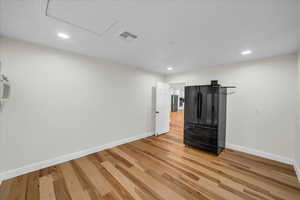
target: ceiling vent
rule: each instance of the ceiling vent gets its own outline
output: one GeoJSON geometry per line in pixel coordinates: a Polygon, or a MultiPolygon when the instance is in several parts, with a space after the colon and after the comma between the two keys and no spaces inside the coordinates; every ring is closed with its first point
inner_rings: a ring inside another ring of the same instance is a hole
{"type": "Polygon", "coordinates": [[[138,37],[138,36],[126,31],[123,32],[119,35],[123,40],[130,41],[136,40],[138,37]]]}

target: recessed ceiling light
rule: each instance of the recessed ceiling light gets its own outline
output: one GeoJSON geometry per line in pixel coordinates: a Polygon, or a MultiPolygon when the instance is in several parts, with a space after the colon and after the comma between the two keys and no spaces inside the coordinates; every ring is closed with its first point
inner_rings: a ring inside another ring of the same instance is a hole
{"type": "Polygon", "coordinates": [[[63,33],[57,33],[57,36],[64,39],[68,39],[71,37],[67,34],[63,33]]]}
{"type": "Polygon", "coordinates": [[[169,71],[173,70],[173,67],[168,67],[167,70],[169,70],[169,71]]]}
{"type": "Polygon", "coordinates": [[[247,55],[252,54],[252,51],[250,50],[244,50],[246,51],[242,51],[241,54],[243,55],[247,55]]]}

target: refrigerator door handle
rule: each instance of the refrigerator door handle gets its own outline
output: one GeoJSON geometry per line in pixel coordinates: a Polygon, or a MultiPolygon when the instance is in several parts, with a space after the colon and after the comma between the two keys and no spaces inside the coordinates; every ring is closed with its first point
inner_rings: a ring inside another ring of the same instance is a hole
{"type": "Polygon", "coordinates": [[[201,96],[200,101],[200,119],[202,116],[202,108],[203,100],[203,96],[201,92],[200,93],[200,98],[201,96]]]}
{"type": "Polygon", "coordinates": [[[200,102],[199,91],[197,94],[197,117],[199,120],[199,112],[200,114],[199,107],[199,100],[200,102]]]}
{"type": "Polygon", "coordinates": [[[201,118],[202,114],[202,93],[200,92],[198,92],[197,99],[197,117],[198,119],[201,118]]]}

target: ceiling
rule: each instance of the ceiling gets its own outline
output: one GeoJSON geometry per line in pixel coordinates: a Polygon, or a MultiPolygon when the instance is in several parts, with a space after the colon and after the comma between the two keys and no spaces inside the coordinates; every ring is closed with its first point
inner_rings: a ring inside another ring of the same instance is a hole
{"type": "Polygon", "coordinates": [[[49,46],[132,66],[146,70],[165,74],[182,72],[203,67],[239,62],[295,52],[300,46],[300,0],[294,0],[149,0],[49,0],[46,17],[47,0],[1,0],[0,14],[1,20],[0,34],[6,36],[49,46]],[[123,31],[127,31],[137,35],[138,39],[131,41],[122,40],[118,35],[123,31]],[[72,36],[68,41],[57,37],[57,32],[63,32],[72,36]],[[240,52],[250,48],[254,53],[243,57],[240,52]],[[174,70],[168,71],[167,66],[172,66],[174,70]]]}

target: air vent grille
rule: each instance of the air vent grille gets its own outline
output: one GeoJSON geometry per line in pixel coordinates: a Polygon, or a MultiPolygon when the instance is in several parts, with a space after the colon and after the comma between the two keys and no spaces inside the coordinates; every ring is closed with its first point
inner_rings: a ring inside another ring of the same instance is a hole
{"type": "Polygon", "coordinates": [[[125,31],[121,33],[120,36],[121,38],[127,41],[131,41],[137,39],[138,37],[138,36],[131,33],[127,31],[125,31]]]}

